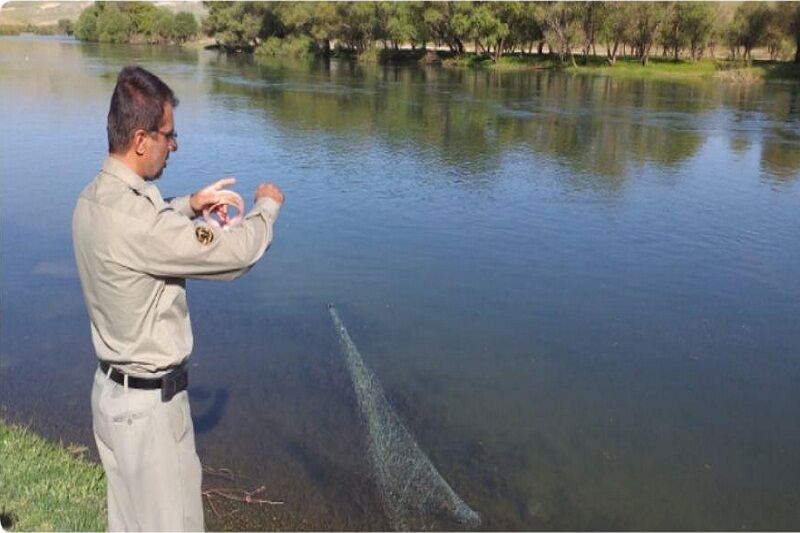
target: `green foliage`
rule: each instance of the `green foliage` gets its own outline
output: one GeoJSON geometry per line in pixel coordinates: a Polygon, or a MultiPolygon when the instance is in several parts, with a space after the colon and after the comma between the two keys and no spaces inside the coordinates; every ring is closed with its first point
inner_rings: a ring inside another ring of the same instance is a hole
{"type": "Polygon", "coordinates": [[[660,27],[666,18],[668,11],[668,5],[661,3],[637,2],[632,5],[631,13],[633,25],[631,43],[635,50],[635,54],[644,66],[648,63],[651,50],[657,36],[660,27]]]}
{"type": "Polygon", "coordinates": [[[57,24],[45,24],[35,25],[29,23],[23,27],[22,31],[28,33],[32,33],[38,35],[57,35],[63,33],[57,24]]]}
{"type": "Polygon", "coordinates": [[[83,10],[74,26],[74,36],[82,41],[117,43],[140,42],[157,43],[184,42],[198,34],[198,25],[193,15],[189,13],[179,13],[175,15],[166,8],[159,7],[152,3],[140,1],[128,2],[103,2],[99,1],[83,10]]]}
{"type": "Polygon", "coordinates": [[[20,35],[24,27],[20,25],[4,24],[0,26],[0,35],[5,36],[13,36],[20,35]]]}
{"type": "MultiPolygon", "coordinates": [[[[260,38],[271,36],[276,34],[275,14],[276,8],[272,3],[240,2],[215,2],[204,2],[210,13],[202,22],[202,29],[209,36],[213,37],[219,45],[226,49],[233,50],[254,49],[260,38]]],[[[276,35],[280,37],[285,35],[276,35]]]]}
{"type": "Polygon", "coordinates": [[[579,19],[579,4],[570,2],[554,2],[544,5],[543,18],[545,30],[544,34],[551,51],[555,50],[562,65],[568,55],[574,67],[575,65],[573,49],[578,40],[580,28],[579,19]]]}
{"type": "Polygon", "coordinates": [[[306,35],[291,35],[282,39],[277,37],[269,37],[260,45],[255,49],[256,57],[282,57],[305,58],[312,58],[315,54],[316,48],[314,40],[310,37],[306,35]]]}
{"type": "Polygon", "coordinates": [[[98,2],[88,7],[82,11],[75,25],[74,32],[75,37],[80,40],[94,42],[98,41],[97,22],[98,18],[104,9],[106,4],[98,2]]]}
{"type": "Polygon", "coordinates": [[[199,27],[193,14],[186,12],[178,12],[174,18],[174,37],[179,42],[184,42],[195,37],[199,30],[199,27]]]}
{"type": "Polygon", "coordinates": [[[744,58],[751,59],[753,48],[765,46],[774,60],[788,56],[794,51],[796,61],[800,62],[800,2],[769,3],[765,2],[722,3],[702,2],[587,1],[579,2],[464,1],[410,2],[367,1],[203,2],[209,13],[199,24],[189,12],[175,15],[151,2],[97,2],[83,11],[73,31],[80,40],[115,42],[147,41],[152,43],[185,42],[200,32],[213,38],[219,47],[233,51],[262,49],[261,54],[274,55],[317,53],[368,54],[374,61],[403,55],[382,50],[422,49],[447,47],[452,54],[462,55],[470,51],[487,56],[497,65],[503,55],[535,52],[542,54],[545,45],[562,64],[568,60],[575,66],[575,51],[581,54],[585,65],[603,44],[609,65],[613,65],[619,55],[628,51],[646,65],[657,42],[676,60],[689,56],[694,62],[707,54],[714,58],[720,44],[728,44],[734,60],[743,47],[744,58]],[[281,46],[274,39],[292,39],[281,46]],[[307,38],[313,45],[306,48],[307,38]]]}
{"type": "Polygon", "coordinates": [[[783,2],[778,4],[777,9],[777,17],[778,24],[787,37],[790,43],[794,44],[794,62],[800,64],[800,2],[783,2]]]}
{"type": "Polygon", "coordinates": [[[736,11],[730,35],[731,44],[736,47],[744,47],[744,59],[751,59],[753,48],[764,44],[771,26],[774,22],[775,13],[770,5],[762,2],[746,2],[739,5],[736,11]]]}
{"type": "Polygon", "coordinates": [[[690,49],[690,54],[693,61],[698,59],[700,54],[711,38],[714,26],[714,17],[715,13],[713,4],[702,2],[679,2],[676,7],[676,14],[681,32],[690,49]]]}
{"type": "Polygon", "coordinates": [[[72,35],[74,30],[74,25],[70,19],[58,19],[57,26],[60,33],[68,35],[72,35]]]}
{"type": "Polygon", "coordinates": [[[81,448],[73,446],[67,449],[48,443],[24,428],[7,424],[0,419],[0,513],[11,517],[13,531],[103,531],[106,526],[105,480],[102,468],[81,458],[81,448]]]}
{"type": "Polygon", "coordinates": [[[130,18],[125,15],[116,4],[110,3],[97,18],[97,36],[99,42],[110,43],[124,43],[128,42],[131,35],[133,26],[130,18]]]}

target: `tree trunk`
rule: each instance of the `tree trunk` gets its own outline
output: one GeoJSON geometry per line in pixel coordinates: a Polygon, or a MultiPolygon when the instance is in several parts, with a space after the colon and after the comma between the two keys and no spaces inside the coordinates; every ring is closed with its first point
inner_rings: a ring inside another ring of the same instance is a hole
{"type": "Polygon", "coordinates": [[[504,40],[506,39],[501,39],[496,45],[494,59],[493,63],[497,63],[499,61],[504,45],[504,40]]]}
{"type": "Polygon", "coordinates": [[[800,64],[800,43],[798,43],[796,49],[794,61],[795,63],[800,64]]]}
{"type": "Polygon", "coordinates": [[[614,48],[609,48],[608,54],[608,58],[609,62],[611,65],[615,64],[619,43],[618,41],[615,41],[613,47],[614,48]]]}
{"type": "MultiPolygon", "coordinates": [[[[544,39],[543,41],[539,41],[538,45],[537,54],[538,55],[540,56],[543,55],[543,51],[545,43],[544,39]]],[[[800,51],[800,46],[798,46],[798,50],[800,51]]]]}

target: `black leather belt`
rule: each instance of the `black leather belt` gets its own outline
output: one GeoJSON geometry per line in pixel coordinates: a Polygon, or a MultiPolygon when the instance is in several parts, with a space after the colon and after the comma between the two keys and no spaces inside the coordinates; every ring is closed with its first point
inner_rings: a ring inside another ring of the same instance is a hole
{"type": "MultiPolygon", "coordinates": [[[[142,378],[131,376],[127,376],[128,382],[128,387],[135,389],[141,389],[148,390],[161,389],[162,393],[162,401],[168,401],[176,394],[188,388],[188,369],[184,363],[159,378],[142,378]]],[[[118,370],[110,366],[107,362],[101,361],[100,366],[101,371],[118,384],[124,385],[126,375],[118,370]]]]}

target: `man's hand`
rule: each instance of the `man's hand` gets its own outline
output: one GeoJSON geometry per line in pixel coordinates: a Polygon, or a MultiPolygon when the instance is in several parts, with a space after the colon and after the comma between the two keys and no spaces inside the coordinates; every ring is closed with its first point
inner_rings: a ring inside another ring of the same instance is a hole
{"type": "Polygon", "coordinates": [[[278,187],[271,183],[260,183],[256,191],[255,198],[256,202],[257,201],[262,198],[271,198],[280,205],[282,205],[284,201],[284,195],[278,187]]]}
{"type": "Polygon", "coordinates": [[[219,203],[220,199],[219,191],[235,183],[236,179],[230,176],[221,179],[191,195],[190,200],[190,205],[196,215],[202,214],[203,209],[219,203]]]}

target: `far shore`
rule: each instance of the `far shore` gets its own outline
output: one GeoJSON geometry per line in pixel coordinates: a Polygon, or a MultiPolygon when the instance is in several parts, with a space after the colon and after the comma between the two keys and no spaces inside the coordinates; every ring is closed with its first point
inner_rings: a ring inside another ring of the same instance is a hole
{"type": "MultiPolygon", "coordinates": [[[[559,70],[571,73],[620,77],[682,81],[703,80],[720,80],[725,82],[748,84],[766,81],[800,81],[800,63],[764,59],[740,60],[706,58],[695,61],[683,58],[676,59],[660,56],[651,57],[645,66],[633,56],[619,56],[612,62],[604,55],[591,55],[585,58],[581,55],[575,55],[574,62],[568,56],[562,62],[557,56],[550,54],[505,54],[495,62],[490,55],[468,52],[458,55],[442,48],[412,49],[405,47],[397,49],[375,47],[360,55],[345,51],[334,52],[328,57],[354,60],[364,64],[395,65],[440,65],[445,68],[455,68],[489,70],[504,72],[541,70],[559,70]]],[[[223,50],[216,46],[214,39],[203,37],[180,44],[164,45],[194,49],[223,50]]],[[[255,56],[257,59],[293,61],[320,58],[311,54],[301,57],[286,55],[271,56],[254,53],[250,49],[237,52],[255,56]]],[[[118,44],[110,46],[130,46],[130,44],[118,44]]],[[[150,46],[145,44],[136,44],[132,46],[150,46]]]]}

